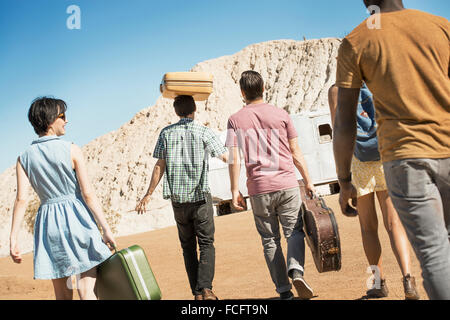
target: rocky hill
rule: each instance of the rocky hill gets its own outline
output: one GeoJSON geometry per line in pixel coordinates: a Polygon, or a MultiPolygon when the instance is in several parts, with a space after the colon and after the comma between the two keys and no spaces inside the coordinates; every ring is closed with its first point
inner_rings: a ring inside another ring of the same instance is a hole
{"type": "MultiPolygon", "coordinates": [[[[307,41],[279,40],[252,45],[235,54],[199,63],[192,70],[212,73],[214,77],[214,92],[207,102],[197,103],[197,121],[218,131],[225,130],[228,117],[240,109],[243,105],[238,83],[242,72],[252,69],[261,73],[265,81],[265,100],[293,114],[310,112],[328,108],[327,96],[328,88],[335,82],[336,60],[340,39],[321,39],[307,41]]],[[[147,231],[174,224],[170,202],[162,200],[162,183],[154,194],[149,213],[139,217],[133,210],[137,201],[145,193],[150,181],[154,161],[152,154],[160,129],[178,120],[173,110],[172,101],[160,97],[155,105],[142,110],[120,128],[94,140],[83,147],[91,180],[103,205],[108,220],[118,235],[125,235],[147,231]]],[[[9,254],[9,235],[16,188],[15,171],[14,166],[0,175],[0,257],[9,254]]],[[[32,194],[32,200],[29,205],[21,235],[21,247],[24,252],[32,250],[32,231],[35,213],[40,204],[36,196],[32,194]]]]}

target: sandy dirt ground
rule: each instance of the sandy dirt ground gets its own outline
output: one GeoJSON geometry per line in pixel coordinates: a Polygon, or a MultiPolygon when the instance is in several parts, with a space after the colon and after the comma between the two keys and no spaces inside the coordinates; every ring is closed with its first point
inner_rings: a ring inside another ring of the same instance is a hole
{"type": "MultiPolygon", "coordinates": [[[[215,219],[216,231],[216,271],[213,290],[220,299],[270,299],[278,297],[266,266],[260,238],[255,229],[252,212],[246,212],[219,217],[215,219]]],[[[309,248],[306,248],[305,278],[313,288],[316,296],[313,300],[356,300],[364,298],[367,287],[366,282],[370,275],[367,271],[368,265],[363,249],[358,218],[346,218],[338,210],[337,196],[325,197],[326,202],[335,212],[340,232],[342,251],[342,271],[319,274],[316,269],[309,248]]],[[[185,270],[176,227],[170,227],[164,229],[117,239],[119,247],[123,248],[137,244],[144,248],[162,292],[163,299],[172,300],[188,300],[192,299],[185,270]]],[[[53,289],[51,281],[33,280],[32,254],[25,254],[23,263],[19,265],[13,263],[9,257],[0,259],[0,299],[7,300],[23,299],[28,300],[41,300],[54,299],[53,289]]],[[[379,222],[379,231],[383,252],[383,262],[385,275],[390,293],[387,299],[404,300],[401,271],[392,252],[387,233],[383,226],[380,212],[378,212],[379,222]]],[[[411,249],[412,265],[412,273],[416,277],[419,293],[424,300],[427,296],[423,288],[419,264],[411,249]]],[[[286,253],[286,242],[283,238],[284,255],[286,253]]],[[[76,292],[73,297],[78,299],[76,292]]]]}

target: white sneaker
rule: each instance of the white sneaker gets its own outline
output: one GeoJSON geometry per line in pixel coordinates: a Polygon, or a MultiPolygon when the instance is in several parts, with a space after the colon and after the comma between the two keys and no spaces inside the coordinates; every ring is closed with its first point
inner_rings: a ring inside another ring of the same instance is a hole
{"type": "Polygon", "coordinates": [[[300,299],[303,299],[308,300],[312,298],[313,298],[313,292],[312,288],[308,285],[302,276],[298,272],[294,272],[293,275],[293,285],[295,288],[297,292],[300,299]]]}

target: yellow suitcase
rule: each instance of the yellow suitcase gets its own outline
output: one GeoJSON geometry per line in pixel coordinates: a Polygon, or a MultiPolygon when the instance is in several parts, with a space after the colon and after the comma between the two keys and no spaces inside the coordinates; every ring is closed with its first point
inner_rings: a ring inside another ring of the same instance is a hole
{"type": "Polygon", "coordinates": [[[164,98],[173,99],[177,96],[182,95],[187,95],[192,96],[197,101],[204,101],[208,99],[213,90],[213,77],[211,74],[200,72],[172,72],[164,75],[160,86],[160,90],[164,98]]]}

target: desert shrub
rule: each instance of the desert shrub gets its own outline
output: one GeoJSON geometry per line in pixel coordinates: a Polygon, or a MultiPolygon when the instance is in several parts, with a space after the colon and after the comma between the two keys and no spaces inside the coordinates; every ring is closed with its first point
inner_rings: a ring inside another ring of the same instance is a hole
{"type": "Polygon", "coordinates": [[[35,194],[34,194],[31,200],[28,204],[24,217],[24,221],[26,228],[29,233],[33,234],[34,230],[34,226],[37,212],[40,206],[40,201],[37,195],[35,194]]]}
{"type": "Polygon", "coordinates": [[[109,226],[110,226],[112,232],[115,234],[117,233],[117,226],[119,223],[121,219],[121,217],[120,213],[112,209],[111,200],[110,196],[109,198],[105,198],[101,200],[104,214],[109,226]]]}

